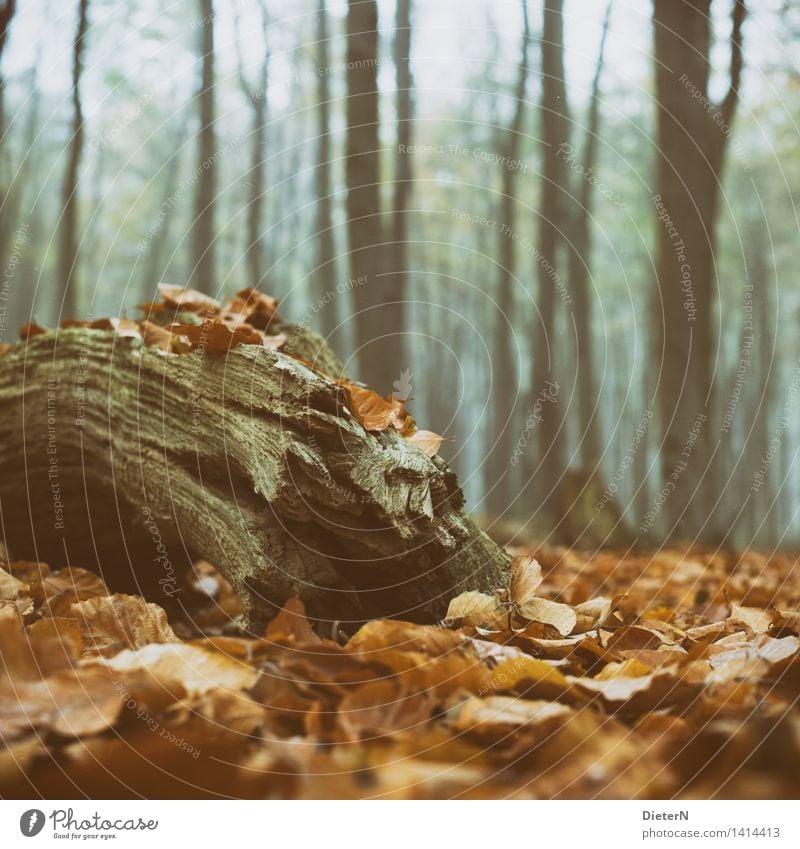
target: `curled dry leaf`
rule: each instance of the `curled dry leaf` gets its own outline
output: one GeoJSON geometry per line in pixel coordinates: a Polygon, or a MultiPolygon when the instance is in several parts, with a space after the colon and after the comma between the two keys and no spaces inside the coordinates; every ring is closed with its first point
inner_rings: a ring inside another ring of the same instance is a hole
{"type": "Polygon", "coordinates": [[[244,288],[236,293],[236,297],[227,303],[223,309],[225,315],[239,316],[242,320],[256,328],[262,330],[266,329],[276,314],[279,300],[261,292],[254,288],[244,288]]]}
{"type": "Polygon", "coordinates": [[[142,672],[167,689],[177,686],[190,695],[200,695],[213,689],[243,690],[253,686],[260,674],[247,664],[216,651],[212,651],[190,644],[163,643],[147,645],[139,649],[123,651],[111,658],[99,658],[92,662],[119,674],[142,672]]]}
{"type": "Polygon", "coordinates": [[[20,329],[19,334],[21,340],[26,340],[48,332],[47,328],[45,328],[35,323],[31,322],[23,325],[20,329]]]}
{"type": "Polygon", "coordinates": [[[29,588],[28,584],[16,578],[4,570],[0,568],[0,600],[14,600],[19,594],[28,592],[29,588]]]}
{"type": "Polygon", "coordinates": [[[289,641],[307,644],[322,643],[321,639],[313,630],[307,619],[303,602],[297,598],[292,598],[287,601],[279,613],[268,625],[265,634],[265,639],[272,642],[289,641]]]}
{"type": "Polygon", "coordinates": [[[220,311],[221,305],[218,301],[198,291],[176,285],[161,283],[158,287],[158,291],[167,306],[189,312],[207,313],[213,315],[220,311]]]}
{"type": "Polygon", "coordinates": [[[186,337],[194,348],[199,348],[212,353],[223,353],[242,344],[262,345],[262,334],[249,325],[245,324],[232,328],[220,319],[205,319],[201,325],[195,325],[179,322],[175,322],[169,325],[167,329],[175,334],[186,337]]]}
{"type": "Polygon", "coordinates": [[[409,443],[420,449],[426,456],[431,457],[435,456],[438,452],[445,438],[431,431],[423,430],[418,430],[407,437],[409,443]]]}
{"type": "Polygon", "coordinates": [[[556,629],[563,636],[569,636],[575,627],[577,620],[575,612],[570,606],[545,599],[530,599],[524,606],[524,611],[520,610],[519,615],[533,622],[549,625],[556,629]]]}
{"type": "Polygon", "coordinates": [[[339,704],[337,720],[345,738],[352,741],[404,731],[420,733],[424,724],[428,721],[435,706],[435,697],[429,692],[408,692],[397,678],[371,682],[353,691],[345,696],[339,704]]]}
{"type": "Polygon", "coordinates": [[[523,555],[515,557],[512,562],[511,573],[508,590],[509,599],[517,614],[524,618],[532,618],[525,612],[528,604],[537,599],[536,593],[543,580],[542,568],[538,561],[532,556],[523,555]]]}
{"type": "Polygon", "coordinates": [[[100,733],[112,726],[119,716],[123,705],[121,695],[106,670],[92,669],[65,670],[54,673],[45,680],[33,681],[0,681],[0,726],[5,734],[16,735],[33,728],[42,733],[52,732],[65,737],[78,737],[100,733]]]}
{"type": "Polygon", "coordinates": [[[365,430],[372,432],[381,432],[393,427],[404,436],[410,436],[415,429],[414,421],[408,414],[404,402],[393,398],[384,398],[373,391],[348,381],[341,380],[336,382],[346,388],[349,394],[351,410],[365,430]]]}
{"type": "Polygon", "coordinates": [[[540,700],[527,700],[511,697],[494,695],[481,699],[472,697],[463,703],[455,713],[453,724],[458,731],[477,733],[482,737],[488,737],[497,740],[515,733],[525,726],[533,727],[542,738],[562,725],[573,712],[571,708],[560,703],[540,700]]]}
{"type": "Polygon", "coordinates": [[[769,609],[762,609],[743,606],[734,602],[731,605],[731,611],[728,621],[734,625],[745,625],[752,633],[757,634],[767,633],[772,626],[773,621],[780,615],[775,610],[769,609]]]}
{"type": "Polygon", "coordinates": [[[167,620],[166,612],[157,605],[145,602],[141,597],[117,594],[109,596],[93,598],[71,605],[71,614],[79,622],[84,645],[84,653],[110,656],[124,649],[137,649],[151,643],[174,643],[179,641],[167,620]]]}
{"type": "Polygon", "coordinates": [[[495,629],[501,627],[508,616],[496,597],[475,591],[468,591],[451,600],[446,615],[446,619],[453,622],[456,626],[463,625],[469,625],[476,628],[495,629]]]}

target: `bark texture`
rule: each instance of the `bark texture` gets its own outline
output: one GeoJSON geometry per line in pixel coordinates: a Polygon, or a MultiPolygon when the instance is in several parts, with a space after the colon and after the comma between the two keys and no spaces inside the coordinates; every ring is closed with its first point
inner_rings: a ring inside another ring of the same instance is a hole
{"type": "MultiPolygon", "coordinates": [[[[14,346],[0,358],[0,456],[5,471],[0,484],[0,516],[9,546],[16,556],[96,569],[116,591],[135,589],[160,602],[179,603],[180,577],[193,558],[202,557],[214,563],[244,598],[246,625],[257,630],[289,596],[300,595],[316,619],[357,622],[381,615],[430,622],[444,615],[449,597],[467,588],[493,589],[504,581],[508,557],[465,516],[463,497],[453,474],[441,459],[430,459],[396,433],[367,434],[348,408],[346,390],[289,356],[254,346],[241,346],[223,356],[200,352],[170,357],[134,338],[115,337],[112,331],[72,329],[49,332],[14,346]]],[[[300,332],[304,346],[320,338],[300,332]]]]}
{"type": "Polygon", "coordinates": [[[709,90],[712,45],[711,0],[654,0],[653,11],[657,109],[657,195],[652,199],[658,219],[658,292],[660,313],[654,329],[661,360],[658,393],[663,442],[659,453],[663,485],[675,488],[664,508],[664,532],[668,538],[701,538],[712,543],[721,529],[715,525],[720,469],[713,459],[712,426],[706,422],[713,415],[715,367],[718,355],[721,319],[716,310],[716,222],[721,190],[722,169],[738,101],[743,64],[742,29],[746,11],[744,0],[735,0],[732,6],[728,92],[718,105],[711,100],[709,90]]]}

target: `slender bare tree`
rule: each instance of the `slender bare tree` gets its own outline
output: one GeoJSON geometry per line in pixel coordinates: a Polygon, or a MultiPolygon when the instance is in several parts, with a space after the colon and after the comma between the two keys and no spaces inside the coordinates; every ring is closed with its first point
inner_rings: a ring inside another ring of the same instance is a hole
{"type": "MultiPolygon", "coordinates": [[[[317,0],[316,20],[317,76],[317,140],[315,170],[316,254],[316,266],[314,278],[316,297],[324,302],[329,292],[334,292],[336,283],[336,259],[333,226],[331,164],[330,73],[328,18],[326,0],[317,0]]],[[[327,337],[335,330],[337,323],[335,319],[336,308],[327,308],[319,311],[319,330],[327,337]]]]}
{"type": "Polygon", "coordinates": [[[569,281],[574,300],[573,314],[577,333],[577,356],[578,406],[580,426],[583,431],[580,447],[582,467],[593,471],[598,465],[602,451],[599,421],[599,407],[592,353],[593,307],[590,285],[591,250],[591,222],[594,192],[590,176],[596,171],[600,121],[600,88],[604,65],[605,50],[614,0],[610,0],[605,12],[597,61],[592,86],[590,103],[581,162],[582,167],[576,195],[577,203],[572,222],[572,243],[569,266],[569,281]]]}
{"type": "Polygon", "coordinates": [[[67,317],[77,316],[79,297],[77,274],[78,261],[77,204],[78,176],[84,147],[84,123],[80,87],[83,68],[83,61],[88,25],[88,0],[79,0],[77,27],[73,43],[72,66],[72,97],[73,113],[66,171],[62,191],[62,210],[59,234],[59,260],[58,265],[61,296],[60,313],[67,317]]]}
{"type": "Polygon", "coordinates": [[[555,509],[555,495],[562,468],[562,433],[558,411],[558,381],[553,357],[556,329],[556,303],[559,290],[564,284],[559,271],[561,251],[568,222],[568,195],[565,157],[561,154],[562,145],[569,143],[570,133],[564,63],[563,0],[545,0],[541,41],[541,101],[539,110],[542,142],[542,192],[540,204],[538,242],[540,256],[536,264],[538,280],[538,319],[533,329],[533,352],[534,356],[531,410],[539,409],[538,436],[538,467],[534,482],[537,500],[546,515],[555,509]]]}
{"type": "Polygon", "coordinates": [[[652,199],[659,218],[657,268],[661,313],[654,329],[662,361],[659,388],[659,408],[663,438],[660,454],[662,483],[672,490],[663,510],[668,537],[715,536],[712,525],[718,485],[708,418],[712,415],[714,366],[719,339],[715,302],[715,272],[716,222],[724,157],[737,106],[743,65],[742,28],[746,12],[744,0],[734,0],[731,19],[729,79],[726,96],[716,105],[709,95],[712,37],[711,0],[654,0],[653,11],[657,112],[657,195],[652,199]]]}
{"type": "MultiPolygon", "coordinates": [[[[16,10],[16,0],[3,0],[0,3],[0,59],[1,61],[5,49],[12,20],[16,10]]],[[[3,137],[5,132],[4,97],[4,77],[0,73],[0,141],[3,137]]]]}
{"type": "Polygon", "coordinates": [[[412,157],[408,154],[413,136],[413,82],[411,64],[411,42],[412,34],[411,11],[411,0],[397,0],[394,39],[394,58],[396,90],[397,146],[395,156],[395,173],[392,218],[392,241],[393,257],[391,269],[392,295],[393,307],[387,311],[387,356],[405,368],[407,364],[403,332],[407,322],[405,302],[408,296],[408,206],[413,187],[412,157]]]}
{"type": "Polygon", "coordinates": [[[347,189],[347,217],[349,244],[350,274],[355,283],[352,288],[360,377],[384,395],[391,391],[392,381],[403,366],[382,355],[384,334],[383,312],[387,301],[384,282],[383,237],[380,197],[380,181],[378,59],[378,13],[376,0],[349,0],[347,20],[347,160],[346,167],[347,189]]]}
{"type": "Polygon", "coordinates": [[[247,211],[246,250],[247,273],[249,278],[248,285],[257,286],[263,279],[265,266],[262,228],[265,188],[265,167],[268,117],[268,88],[270,55],[268,37],[269,16],[265,0],[260,0],[259,7],[263,37],[262,56],[255,84],[248,81],[241,43],[240,19],[237,3],[235,9],[236,46],[238,78],[241,89],[252,110],[252,116],[250,169],[248,175],[249,195],[247,211]]]}
{"type": "Polygon", "coordinates": [[[199,121],[198,138],[198,158],[194,216],[192,229],[191,282],[199,290],[212,295],[215,288],[215,265],[214,258],[216,178],[214,64],[214,23],[215,17],[213,0],[199,0],[200,18],[198,22],[201,69],[200,85],[196,97],[199,121]]]}
{"type": "Polygon", "coordinates": [[[500,227],[498,251],[497,309],[498,321],[493,334],[492,370],[493,374],[492,421],[489,437],[491,447],[487,459],[485,481],[487,509],[492,513],[499,514],[508,508],[510,497],[509,471],[515,437],[511,422],[516,405],[520,377],[517,351],[514,342],[514,293],[515,269],[517,181],[520,168],[520,153],[529,69],[530,24],[526,0],[521,1],[523,28],[514,94],[514,104],[511,122],[502,135],[499,156],[503,167],[500,207],[500,227]]]}

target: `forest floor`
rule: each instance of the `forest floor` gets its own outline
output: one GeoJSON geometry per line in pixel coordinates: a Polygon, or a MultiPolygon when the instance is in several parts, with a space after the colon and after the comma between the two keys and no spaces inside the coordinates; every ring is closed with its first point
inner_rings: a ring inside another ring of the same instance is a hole
{"type": "Polygon", "coordinates": [[[241,605],[228,584],[208,563],[195,564],[179,609],[170,613],[138,596],[111,594],[101,578],[80,568],[52,571],[44,564],[16,561],[0,570],[0,796],[60,798],[196,797],[303,798],[796,798],[800,795],[800,612],[800,575],[794,555],[666,549],[648,556],[606,551],[590,555],[563,548],[517,549],[510,584],[492,596],[469,592],[452,601],[447,620],[433,627],[379,619],[350,634],[310,625],[299,601],[290,601],[259,638],[243,637],[234,624],[241,605]]]}

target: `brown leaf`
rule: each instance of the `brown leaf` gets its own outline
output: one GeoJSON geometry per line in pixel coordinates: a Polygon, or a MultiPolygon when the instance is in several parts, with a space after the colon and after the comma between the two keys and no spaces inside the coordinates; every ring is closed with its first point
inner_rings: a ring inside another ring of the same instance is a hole
{"type": "Polygon", "coordinates": [[[431,431],[423,430],[418,430],[407,437],[408,442],[421,450],[426,456],[431,457],[435,456],[438,452],[444,439],[443,437],[431,431]]]}
{"type": "Polygon", "coordinates": [[[777,611],[742,606],[734,602],[731,605],[731,612],[728,621],[735,625],[741,624],[746,626],[752,633],[759,634],[768,632],[772,626],[772,622],[777,616],[777,611]]]}
{"type": "Polygon", "coordinates": [[[28,584],[16,578],[4,570],[0,568],[0,599],[5,600],[11,600],[23,593],[27,593],[29,589],[28,584]]]}
{"type": "Polygon", "coordinates": [[[322,639],[314,632],[306,617],[304,604],[299,598],[292,598],[287,601],[279,613],[269,624],[265,633],[265,639],[274,642],[286,641],[303,643],[307,644],[322,643],[322,639]]]}
{"type": "Polygon", "coordinates": [[[507,618],[506,614],[496,597],[475,591],[469,591],[461,594],[450,601],[446,616],[446,620],[452,620],[456,626],[468,625],[478,628],[494,629],[503,627],[507,618]]]}
{"type": "Polygon", "coordinates": [[[109,674],[104,670],[88,668],[75,670],[64,670],[49,676],[46,680],[14,682],[0,681],[0,725],[6,733],[18,734],[29,729],[37,729],[40,733],[53,732],[66,737],[76,737],[99,733],[113,725],[122,711],[122,699],[109,674]]]}
{"type": "Polygon", "coordinates": [[[91,321],[88,326],[93,329],[114,330],[117,335],[122,337],[141,338],[141,332],[138,323],[126,319],[112,318],[102,318],[91,321]]]}
{"type": "Polygon", "coordinates": [[[173,333],[186,337],[194,348],[198,348],[213,353],[223,353],[242,344],[262,345],[263,334],[246,324],[242,324],[233,329],[220,319],[205,319],[201,325],[194,325],[178,322],[170,324],[167,329],[173,333]]]}
{"type": "Polygon", "coordinates": [[[35,323],[31,322],[23,325],[20,329],[19,334],[21,340],[26,340],[48,332],[47,328],[45,328],[35,323]]]}
{"type": "Polygon", "coordinates": [[[275,298],[262,293],[254,288],[244,288],[236,293],[236,298],[230,301],[223,309],[223,313],[239,316],[241,320],[246,322],[258,329],[263,330],[267,328],[276,314],[279,301],[275,298]]]}
{"type": "Polygon", "coordinates": [[[551,625],[563,636],[567,636],[572,633],[577,621],[575,612],[570,606],[540,598],[529,599],[519,611],[519,615],[531,621],[551,625]]]}
{"type": "Polygon", "coordinates": [[[158,605],[146,603],[142,597],[117,594],[109,596],[93,598],[71,605],[71,613],[80,625],[85,646],[84,653],[90,656],[96,654],[111,656],[124,649],[137,649],[151,643],[171,643],[180,642],[168,623],[166,612],[158,605]]]}
{"type": "Polygon", "coordinates": [[[216,651],[210,651],[191,644],[163,643],[147,645],[136,650],[125,650],[111,658],[98,658],[94,663],[121,675],[141,671],[169,690],[177,684],[189,695],[200,695],[216,688],[235,690],[248,689],[258,679],[259,673],[247,664],[216,651]]]}
{"type": "Polygon", "coordinates": [[[509,585],[509,599],[518,614],[524,618],[531,618],[524,612],[527,605],[537,599],[536,592],[543,580],[542,568],[537,560],[531,556],[524,555],[513,558],[509,585]]]}
{"type": "Polygon", "coordinates": [[[384,681],[376,681],[358,688],[343,698],[339,706],[337,721],[347,740],[354,742],[368,738],[406,731],[413,733],[420,733],[424,724],[428,721],[435,704],[434,696],[428,692],[407,692],[397,679],[389,679],[384,681]]]}
{"type": "Polygon", "coordinates": [[[477,733],[483,738],[499,740],[514,734],[526,726],[534,728],[540,737],[545,737],[561,726],[573,712],[571,708],[560,703],[503,696],[490,696],[482,699],[472,698],[463,703],[455,714],[454,725],[457,731],[477,733]]]}
{"type": "Polygon", "coordinates": [[[397,400],[392,397],[384,398],[371,390],[357,385],[348,381],[341,380],[336,382],[347,389],[350,399],[350,409],[364,429],[371,432],[380,432],[392,428],[400,431],[402,435],[410,434],[414,431],[409,426],[410,417],[407,412],[403,401],[397,400]]]}
{"type": "Polygon", "coordinates": [[[167,306],[186,311],[214,315],[220,311],[221,305],[218,301],[198,291],[176,285],[161,283],[158,287],[158,291],[167,306]]]}

